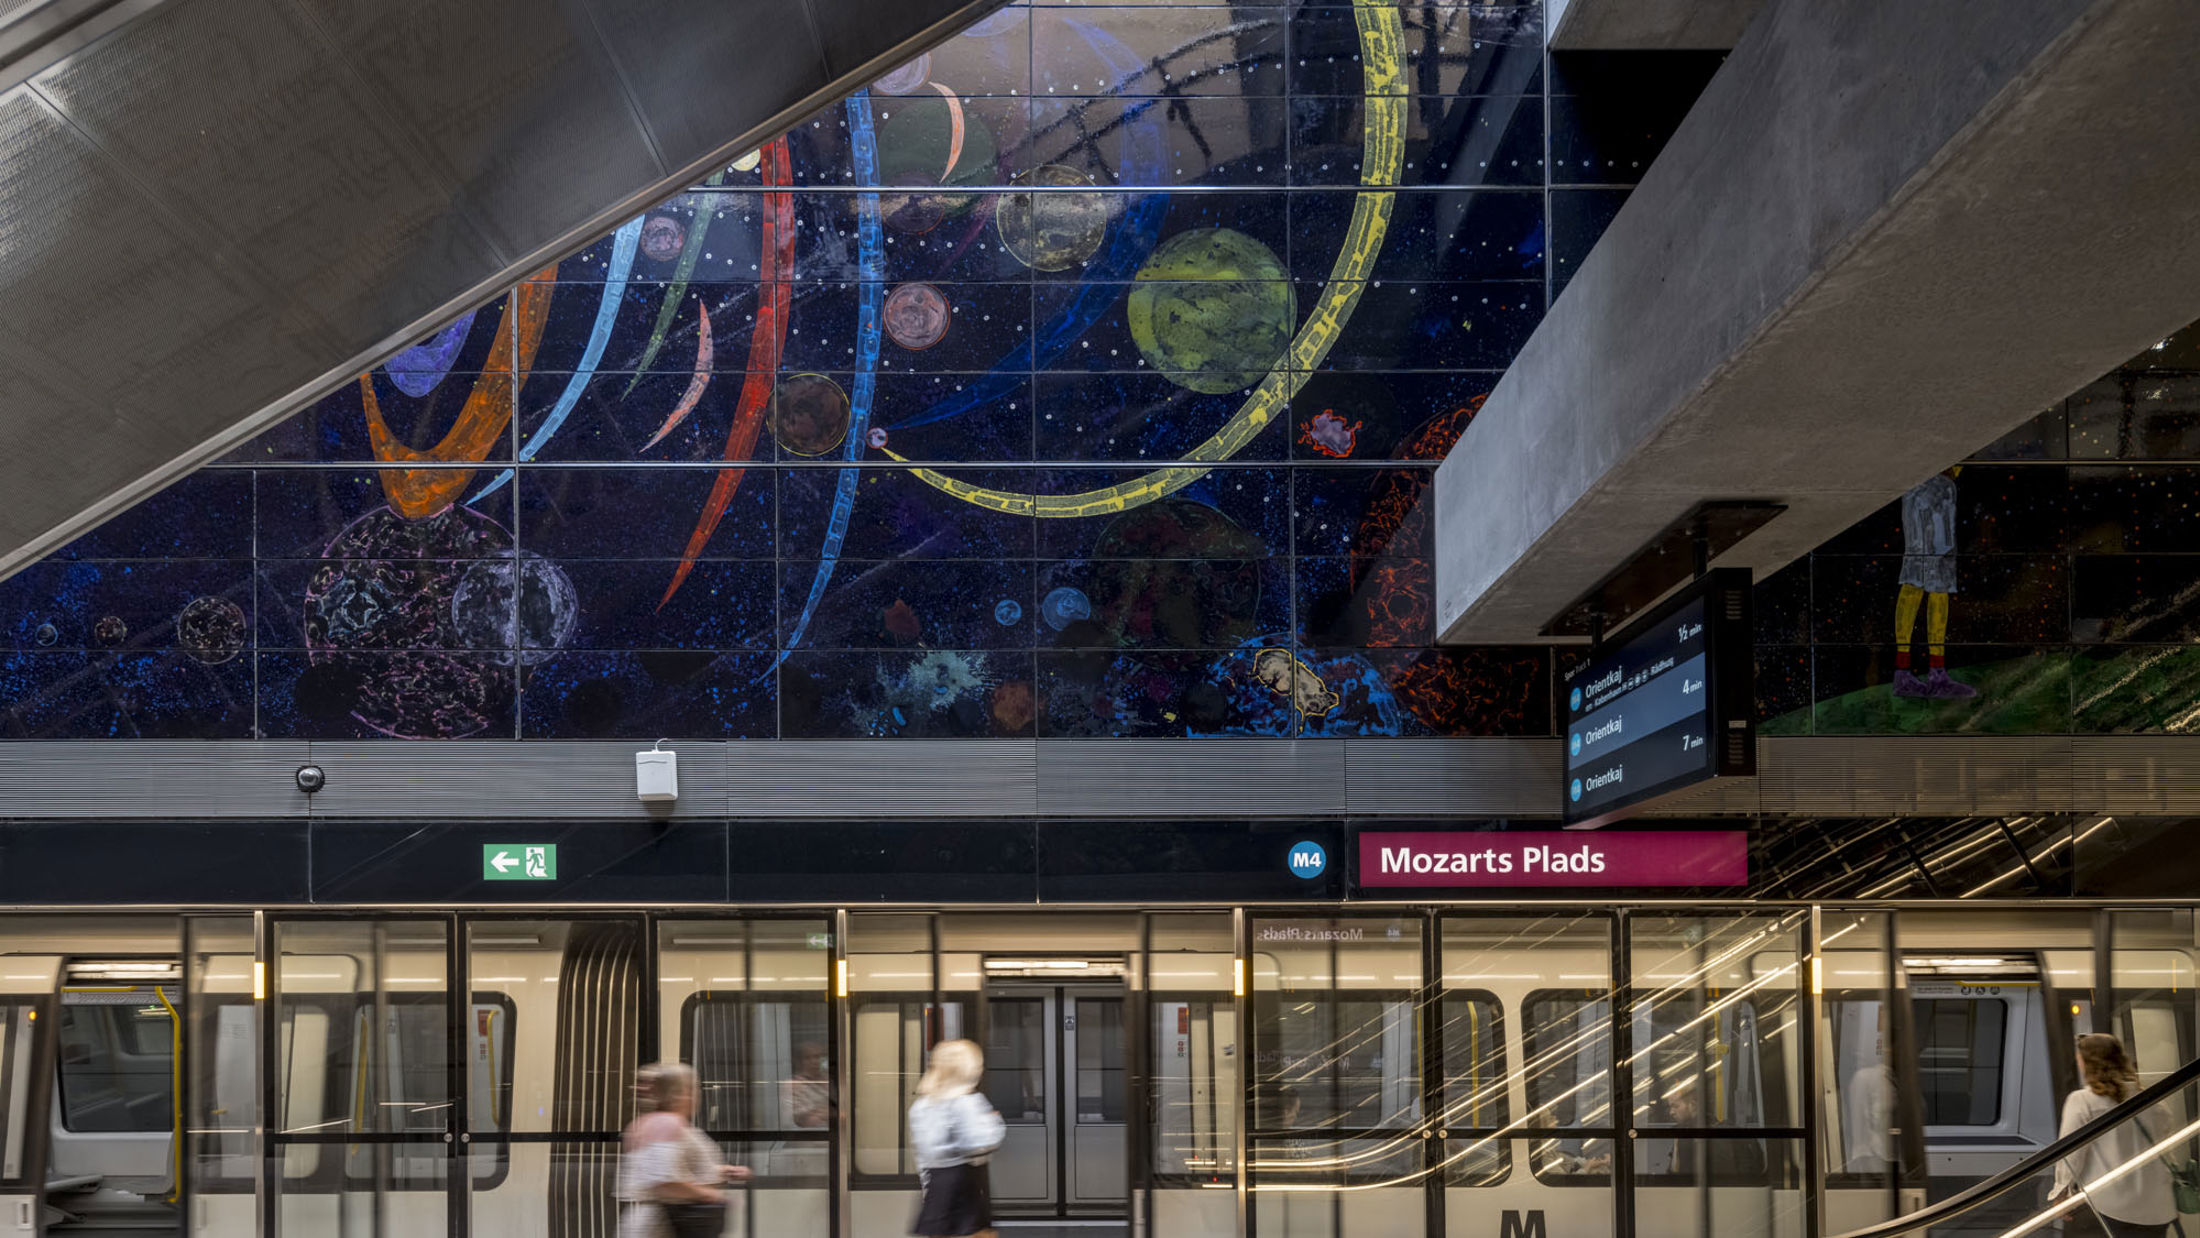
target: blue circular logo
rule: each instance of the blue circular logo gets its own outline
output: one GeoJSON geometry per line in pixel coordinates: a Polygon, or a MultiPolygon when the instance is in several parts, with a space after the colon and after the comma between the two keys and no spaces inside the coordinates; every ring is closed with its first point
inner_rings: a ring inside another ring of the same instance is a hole
{"type": "Polygon", "coordinates": [[[1289,852],[1287,866],[1292,874],[1304,879],[1310,879],[1320,876],[1326,869],[1326,852],[1320,844],[1312,841],[1302,841],[1293,845],[1289,852]]]}
{"type": "Polygon", "coordinates": [[[1570,755],[1578,756],[1581,750],[1582,744],[1581,734],[1577,732],[1572,734],[1570,741],[1570,755]]]}
{"type": "Polygon", "coordinates": [[[1578,802],[1582,794],[1582,782],[1578,779],[1571,781],[1570,790],[1570,797],[1572,801],[1578,802]]]}
{"type": "Polygon", "coordinates": [[[1570,709],[1577,711],[1580,709],[1582,702],[1582,693],[1579,687],[1572,690],[1570,697],[1570,709]]]}

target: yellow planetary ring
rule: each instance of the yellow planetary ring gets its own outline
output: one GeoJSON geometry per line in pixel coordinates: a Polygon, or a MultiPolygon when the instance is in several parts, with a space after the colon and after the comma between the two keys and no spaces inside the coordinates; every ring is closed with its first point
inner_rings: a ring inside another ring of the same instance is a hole
{"type": "MultiPolygon", "coordinates": [[[[1364,145],[1361,182],[1347,236],[1320,296],[1286,352],[1281,367],[1270,370],[1233,417],[1210,438],[1186,454],[1186,459],[1211,463],[1230,459],[1268,426],[1324,360],[1356,306],[1384,240],[1403,159],[1407,103],[1403,83],[1401,22],[1391,0],[1354,0],[1364,73],[1364,145]]],[[[1211,470],[1194,464],[1163,467],[1118,485],[1066,495],[1027,494],[975,486],[924,467],[912,470],[919,479],[953,497],[1003,513],[1055,518],[1075,518],[1118,513],[1160,499],[1197,481],[1211,470]]],[[[882,449],[891,459],[906,462],[898,453],[882,449]]]]}

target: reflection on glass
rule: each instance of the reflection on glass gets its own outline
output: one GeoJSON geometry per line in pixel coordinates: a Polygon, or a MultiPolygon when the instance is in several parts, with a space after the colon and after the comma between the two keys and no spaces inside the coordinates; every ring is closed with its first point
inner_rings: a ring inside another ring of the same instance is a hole
{"type": "Polygon", "coordinates": [[[1077,998],[1075,1002],[1076,1058],[1076,1120],[1085,1123],[1114,1123],[1126,1120],[1125,1080],[1126,1064],[1123,1035],[1123,1002],[1117,998],[1077,998]]]}
{"type": "Polygon", "coordinates": [[[1637,1127],[1754,1128],[1788,1126],[1798,1108],[1795,1025],[1799,1017],[1799,916],[1714,918],[1640,917],[1631,923],[1635,971],[1632,1023],[1633,1122],[1637,1127]]]}
{"type": "Polygon", "coordinates": [[[1041,1123],[1046,1119],[1045,1069],[1046,1047],[1046,1002],[1041,997],[999,997],[990,1001],[987,1011],[989,1022],[985,1047],[985,1072],[982,1090],[1005,1121],[1012,1123],[1041,1123]]]}
{"type": "Polygon", "coordinates": [[[1368,917],[1256,920],[1251,923],[1253,1049],[1250,1181],[1257,1232],[1311,1238],[1370,1232],[1409,1238],[1426,1230],[1428,1176],[1440,1145],[1424,1136],[1422,1056],[1426,1021],[1421,919],[1368,917]]]}

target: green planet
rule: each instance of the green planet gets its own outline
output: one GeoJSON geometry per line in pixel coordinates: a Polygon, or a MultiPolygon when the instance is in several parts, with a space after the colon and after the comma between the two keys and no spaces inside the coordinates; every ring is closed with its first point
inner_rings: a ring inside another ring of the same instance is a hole
{"type": "Polygon", "coordinates": [[[1206,394],[1223,394],[1243,389],[1263,377],[1287,351],[1296,321],[1295,293],[1280,259],[1259,240],[1227,228],[1183,232],[1162,243],[1139,270],[1126,309],[1132,337],[1146,362],[1183,387],[1206,394]]]}

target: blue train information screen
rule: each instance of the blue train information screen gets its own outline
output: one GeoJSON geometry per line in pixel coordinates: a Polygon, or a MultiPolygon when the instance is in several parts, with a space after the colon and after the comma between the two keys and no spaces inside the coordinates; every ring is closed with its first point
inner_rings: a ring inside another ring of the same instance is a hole
{"type": "Polygon", "coordinates": [[[1567,673],[1562,684],[1566,704],[1563,817],[1568,825],[1596,825],[1710,778],[1754,774],[1753,683],[1748,572],[1723,570],[1709,573],[1616,637],[1599,644],[1567,673]]]}

